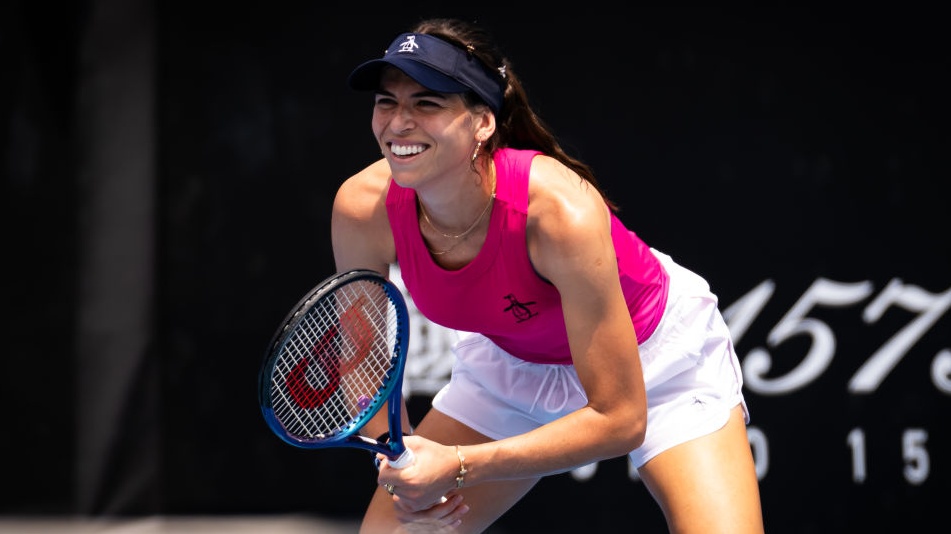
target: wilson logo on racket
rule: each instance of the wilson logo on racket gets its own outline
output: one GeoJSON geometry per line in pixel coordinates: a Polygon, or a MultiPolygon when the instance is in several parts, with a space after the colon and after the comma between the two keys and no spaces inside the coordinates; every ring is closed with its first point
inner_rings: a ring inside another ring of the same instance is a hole
{"type": "Polygon", "coordinates": [[[348,374],[360,365],[371,352],[373,343],[372,326],[362,310],[366,301],[366,296],[360,296],[356,302],[342,313],[338,324],[342,326],[343,334],[349,338],[350,343],[343,343],[342,346],[353,347],[353,355],[341,362],[340,357],[333,343],[339,332],[337,325],[332,326],[320,338],[311,350],[313,358],[321,368],[316,372],[326,377],[326,386],[315,388],[306,379],[308,369],[311,364],[311,357],[305,357],[298,361],[285,379],[285,386],[298,407],[309,410],[319,407],[329,400],[339,388],[341,376],[348,374]]]}
{"type": "Polygon", "coordinates": [[[402,381],[409,335],[409,318],[407,306],[399,288],[375,270],[355,269],[328,277],[310,290],[287,314],[272,338],[258,377],[258,398],[264,419],[271,431],[288,444],[309,449],[332,447],[356,447],[386,455],[395,469],[413,464],[413,454],[402,442],[402,381]],[[362,436],[359,431],[385,407],[391,440],[385,442],[362,436]]]}

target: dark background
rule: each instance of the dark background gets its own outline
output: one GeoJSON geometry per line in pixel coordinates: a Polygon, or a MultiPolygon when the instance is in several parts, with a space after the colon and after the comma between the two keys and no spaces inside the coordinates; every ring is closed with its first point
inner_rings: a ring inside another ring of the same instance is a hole
{"type": "MultiPolygon", "coordinates": [[[[266,343],[287,309],[311,286],[333,272],[328,219],[334,191],[343,180],[379,156],[369,130],[370,96],[349,91],[345,78],[357,63],[380,54],[394,36],[425,15],[450,15],[483,22],[497,35],[543,118],[560,134],[567,150],[591,163],[626,223],[654,246],[706,277],[729,314],[745,374],[768,531],[810,533],[948,525],[946,508],[951,489],[951,390],[949,172],[948,40],[938,10],[907,3],[871,8],[776,6],[765,9],[611,8],[587,1],[568,12],[536,6],[519,15],[505,8],[436,2],[338,5],[311,3],[214,3],[101,0],[58,5],[13,0],[0,6],[0,143],[2,186],[4,348],[0,373],[0,515],[87,516],[302,514],[338,518],[358,518],[373,488],[373,467],[362,450],[294,450],[269,433],[257,405],[256,379],[266,343]],[[880,348],[889,346],[898,357],[871,391],[850,391],[849,380],[880,348]],[[818,343],[807,328],[830,334],[832,357],[794,387],[776,385],[806,365],[818,343]],[[865,289],[842,297],[838,305],[801,305],[814,281],[865,289]],[[804,333],[784,337],[771,331],[799,302],[804,333]],[[752,370],[748,354],[760,348],[771,352],[772,368],[752,370]],[[773,288],[761,307],[738,312],[757,287],[773,288]],[[927,474],[922,481],[904,475],[908,465],[927,474]],[[880,317],[872,313],[877,298],[889,302],[880,317]],[[867,478],[854,478],[858,455],[867,478]]],[[[548,479],[498,523],[499,531],[569,531],[638,525],[638,532],[664,532],[660,511],[621,459],[602,463],[589,480],[566,474],[548,479]]],[[[415,415],[427,408],[424,391],[410,398],[415,415]]]]}

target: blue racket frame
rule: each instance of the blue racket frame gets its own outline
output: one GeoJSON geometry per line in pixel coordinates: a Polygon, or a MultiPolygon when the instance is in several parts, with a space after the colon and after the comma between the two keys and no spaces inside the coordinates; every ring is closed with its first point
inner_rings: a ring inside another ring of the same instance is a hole
{"type": "Polygon", "coordinates": [[[300,448],[311,449],[338,447],[355,447],[386,455],[391,461],[396,461],[409,452],[403,444],[401,415],[402,399],[402,383],[410,331],[408,309],[401,291],[391,282],[375,271],[358,269],[331,276],[316,286],[298,301],[270,342],[266,358],[259,375],[259,401],[264,419],[271,430],[286,443],[300,448]],[[365,408],[346,427],[330,436],[307,438],[294,435],[288,431],[274,412],[271,396],[275,367],[286,344],[307,314],[341,287],[357,280],[369,280],[382,286],[387,296],[394,305],[396,316],[396,326],[391,358],[395,361],[387,376],[385,385],[365,408]],[[359,430],[378,413],[386,403],[390,439],[385,443],[359,435],[359,430]]]}

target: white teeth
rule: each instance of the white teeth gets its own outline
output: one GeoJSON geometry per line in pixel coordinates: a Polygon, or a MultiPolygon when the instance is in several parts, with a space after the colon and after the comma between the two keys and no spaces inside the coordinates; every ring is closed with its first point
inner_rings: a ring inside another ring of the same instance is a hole
{"type": "Polygon", "coordinates": [[[391,147],[391,151],[395,154],[400,156],[404,156],[413,154],[417,154],[426,149],[423,145],[397,145],[393,144],[391,147]]]}

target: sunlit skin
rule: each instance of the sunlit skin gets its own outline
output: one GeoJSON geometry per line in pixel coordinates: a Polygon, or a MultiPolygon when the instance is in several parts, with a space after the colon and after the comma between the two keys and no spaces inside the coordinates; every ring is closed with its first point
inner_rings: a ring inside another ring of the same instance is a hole
{"type": "MultiPolygon", "coordinates": [[[[562,293],[576,368],[589,398],[589,406],[531,433],[479,447],[468,447],[465,453],[471,464],[483,466],[468,477],[471,487],[461,491],[468,502],[486,500],[478,510],[493,511],[487,502],[501,491],[523,493],[542,475],[562,471],[587,462],[622,455],[641,443],[646,415],[646,403],[633,329],[621,293],[611,240],[608,213],[599,194],[578,177],[550,158],[538,157],[533,165],[528,240],[531,257],[540,274],[553,282],[562,293]]],[[[381,79],[381,89],[375,97],[372,129],[386,158],[350,179],[340,191],[334,213],[335,256],[340,270],[363,267],[386,273],[395,256],[392,238],[382,202],[390,175],[398,184],[415,189],[434,223],[445,232],[463,231],[478,216],[490,194],[492,182],[475,172],[470,159],[478,137],[494,133],[494,116],[487,107],[467,108],[460,95],[440,95],[427,90],[398,71],[390,70],[381,79]],[[420,153],[397,157],[391,147],[423,147],[420,153]]],[[[423,441],[422,437],[445,432],[445,418],[435,413],[422,421],[407,444],[417,452],[417,464],[401,471],[383,467],[379,481],[400,487],[399,498],[379,493],[373,502],[395,500],[400,511],[424,510],[453,490],[459,465],[454,448],[423,441]]],[[[471,261],[485,239],[485,221],[445,262],[450,267],[471,261]]],[[[433,249],[448,245],[440,234],[422,224],[423,234],[433,249]]],[[[467,443],[487,440],[468,429],[464,434],[453,430],[451,438],[467,443]]],[[[365,431],[369,435],[385,432],[385,423],[381,418],[365,431]]],[[[464,524],[474,526],[495,519],[491,514],[481,520],[469,516],[464,524]]],[[[451,508],[453,500],[440,507],[451,508]]]]}
{"type": "MultiPolygon", "coordinates": [[[[527,433],[495,441],[432,409],[404,442],[417,455],[415,464],[398,470],[382,463],[377,482],[395,486],[396,496],[377,488],[365,517],[361,532],[438,532],[450,527],[455,532],[482,532],[543,477],[596,461],[624,455],[642,443],[646,426],[646,397],[636,338],[618,278],[617,261],[610,234],[610,215],[599,192],[555,159],[540,155],[533,159],[529,189],[527,246],[534,269],[560,291],[573,362],[589,402],[579,410],[527,433]],[[459,444],[470,468],[464,489],[455,489],[459,463],[455,447],[459,444]]],[[[491,158],[483,153],[472,163],[477,141],[495,134],[495,116],[487,106],[467,107],[461,95],[433,93],[395,69],[385,70],[373,105],[372,130],[385,157],[345,181],[335,199],[332,221],[334,255],[338,272],[362,267],[386,274],[397,256],[384,202],[391,178],[401,186],[414,189],[437,230],[420,221],[420,228],[429,250],[443,250],[454,244],[442,233],[459,233],[470,227],[484,209],[492,191],[493,173],[491,158]]],[[[726,532],[762,532],[758,517],[738,517],[729,499],[759,498],[751,456],[740,455],[724,466],[719,455],[732,453],[723,447],[746,439],[742,410],[736,407],[725,429],[662,452],[642,468],[642,477],[666,513],[689,518],[677,524],[677,532],[717,532],[717,525],[732,525],[726,532]],[[690,485],[698,478],[677,475],[685,469],[704,470],[725,489],[720,496],[690,485]],[[720,518],[685,513],[699,498],[722,501],[720,518]],[[692,447],[711,460],[694,465],[698,455],[687,456],[692,465],[673,468],[692,447]]],[[[485,216],[458,247],[432,258],[446,269],[457,269],[471,262],[485,241],[489,218],[485,216]]],[[[383,412],[361,431],[373,438],[388,430],[383,412]]],[[[410,428],[404,405],[404,428],[410,428]]]]}

